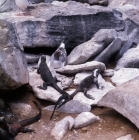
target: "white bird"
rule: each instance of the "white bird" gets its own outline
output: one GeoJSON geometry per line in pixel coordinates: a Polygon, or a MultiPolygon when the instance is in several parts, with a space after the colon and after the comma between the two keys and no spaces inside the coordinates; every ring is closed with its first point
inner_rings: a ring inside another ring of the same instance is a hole
{"type": "Polygon", "coordinates": [[[15,2],[18,7],[19,11],[18,15],[22,15],[20,13],[20,9],[24,10],[28,7],[26,6],[29,6],[30,3],[29,0],[15,0],[15,2]]]}
{"type": "Polygon", "coordinates": [[[52,66],[54,68],[60,68],[65,66],[67,62],[67,53],[65,48],[65,44],[62,42],[56,51],[51,55],[50,60],[48,66],[52,66]]]}

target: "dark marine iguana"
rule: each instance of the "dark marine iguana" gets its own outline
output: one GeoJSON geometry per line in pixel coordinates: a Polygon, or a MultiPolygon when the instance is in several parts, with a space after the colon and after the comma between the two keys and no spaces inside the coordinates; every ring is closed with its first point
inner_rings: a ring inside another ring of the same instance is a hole
{"type": "Polygon", "coordinates": [[[92,100],[96,99],[90,95],[87,95],[87,91],[89,87],[90,89],[91,85],[95,84],[99,90],[100,87],[98,83],[98,75],[100,74],[100,70],[99,69],[95,69],[92,73],[92,74],[83,79],[76,90],[70,95],[69,94],[69,99],[63,102],[62,100],[65,98],[61,96],[56,103],[52,114],[51,116],[51,120],[53,116],[56,109],[59,108],[67,102],[72,99],[73,99],[74,96],[79,92],[83,92],[86,97],[90,99],[94,99],[92,100]]]}
{"type": "MultiPolygon", "coordinates": [[[[6,121],[4,117],[0,117],[0,128],[2,128],[4,130],[4,131],[0,131],[3,135],[4,137],[5,133],[6,132],[4,132],[5,130],[7,132],[10,137],[11,138],[15,139],[13,138],[20,132],[25,133],[30,132],[28,133],[35,132],[34,130],[26,128],[24,127],[38,121],[41,117],[42,114],[41,109],[38,104],[37,102],[33,101],[34,105],[35,104],[39,111],[38,115],[36,115],[36,116],[29,119],[24,120],[16,122],[8,123],[6,121]]],[[[6,136],[5,139],[6,140],[6,136]]]]}
{"type": "MultiPolygon", "coordinates": [[[[43,79],[44,83],[43,84],[43,88],[42,86],[38,86],[38,88],[45,90],[47,89],[47,86],[50,86],[57,90],[61,95],[62,93],[62,99],[60,98],[60,102],[61,100],[63,101],[63,99],[66,103],[68,101],[70,96],[69,95],[68,93],[58,87],[56,83],[57,81],[58,80],[54,77],[52,75],[47,65],[46,60],[46,58],[43,54],[41,57],[41,62],[38,69],[37,68],[37,73],[40,74],[42,79],[43,79]]],[[[59,104],[58,100],[57,103],[59,104]]]]}

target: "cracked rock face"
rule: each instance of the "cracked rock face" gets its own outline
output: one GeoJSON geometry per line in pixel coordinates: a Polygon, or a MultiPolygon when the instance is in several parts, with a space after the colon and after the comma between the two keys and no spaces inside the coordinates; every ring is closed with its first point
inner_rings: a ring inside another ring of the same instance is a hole
{"type": "Polygon", "coordinates": [[[93,35],[99,30],[103,28],[104,29],[113,29],[120,30],[124,29],[124,21],[120,18],[115,16],[113,11],[112,10],[105,7],[100,8],[95,6],[91,6],[75,2],[71,1],[73,2],[64,2],[60,5],[48,4],[44,3],[36,4],[33,5],[28,7],[29,15],[28,17],[22,16],[22,18],[15,16],[15,12],[7,13],[3,13],[0,15],[0,19],[5,19],[10,22],[14,23],[16,29],[20,39],[21,43],[24,47],[43,47],[41,46],[48,47],[54,47],[59,46],[59,44],[63,41],[65,42],[66,46],[66,48],[73,48],[78,45],[92,38],[93,35]]]}
{"type": "Polygon", "coordinates": [[[16,35],[16,33],[13,24],[8,23],[7,21],[1,20],[0,23],[0,34],[2,34],[2,36],[0,36],[0,80],[1,78],[0,85],[0,89],[4,90],[15,89],[23,85],[28,83],[29,78],[28,76],[27,63],[24,55],[22,52],[22,47],[16,35]]]}

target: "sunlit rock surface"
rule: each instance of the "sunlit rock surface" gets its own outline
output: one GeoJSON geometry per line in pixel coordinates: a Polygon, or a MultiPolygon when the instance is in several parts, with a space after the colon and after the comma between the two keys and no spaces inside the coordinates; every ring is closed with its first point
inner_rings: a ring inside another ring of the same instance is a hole
{"type": "Polygon", "coordinates": [[[0,89],[7,90],[15,89],[19,87],[28,83],[29,79],[26,60],[24,55],[22,51],[22,46],[19,41],[16,35],[17,35],[15,30],[13,24],[3,20],[0,20],[0,35],[1,33],[0,40],[0,80],[0,89]]]}
{"type": "Polygon", "coordinates": [[[139,68],[139,44],[136,48],[132,48],[125,52],[124,54],[119,60],[116,65],[115,70],[119,70],[121,68],[139,68]]]}
{"type": "Polygon", "coordinates": [[[106,69],[105,64],[104,64],[100,62],[94,61],[89,61],[91,62],[87,62],[83,64],[73,65],[66,65],[66,66],[62,68],[56,69],[57,72],[65,74],[74,74],[84,71],[89,71],[89,70],[93,71],[95,69],[99,69],[100,71],[104,71],[106,69]]]}
{"type": "Polygon", "coordinates": [[[54,128],[52,129],[51,133],[52,137],[53,135],[56,140],[60,140],[65,134],[68,130],[71,130],[74,124],[74,118],[70,116],[68,116],[64,118],[60,121],[56,123],[54,128]]]}
{"type": "Polygon", "coordinates": [[[117,71],[114,71],[114,76],[111,77],[111,80],[116,86],[121,85],[121,84],[126,82],[139,76],[139,69],[135,68],[122,68],[117,71]]]}
{"type": "MultiPolygon", "coordinates": [[[[68,102],[58,109],[59,112],[70,113],[74,113],[77,114],[75,113],[89,112],[91,110],[91,106],[87,104],[77,100],[72,100],[68,102]]],[[[54,105],[51,105],[46,107],[45,106],[44,110],[48,110],[53,111],[54,107],[54,105]]]]}
{"type": "Polygon", "coordinates": [[[108,92],[98,103],[98,105],[103,106],[109,107],[114,109],[121,114],[127,118],[134,124],[139,128],[139,118],[138,120],[139,113],[139,109],[138,111],[139,105],[138,99],[139,97],[139,77],[136,78],[125,83],[108,92]]]}
{"type": "Polygon", "coordinates": [[[82,112],[82,113],[78,115],[75,119],[74,129],[75,127],[76,129],[79,128],[85,127],[96,121],[99,121],[101,119],[99,117],[94,115],[93,113],[89,112],[82,112]]]}

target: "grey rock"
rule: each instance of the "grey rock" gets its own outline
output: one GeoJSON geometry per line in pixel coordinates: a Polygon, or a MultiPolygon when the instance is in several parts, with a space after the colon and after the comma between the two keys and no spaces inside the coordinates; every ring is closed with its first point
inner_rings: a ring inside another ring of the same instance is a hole
{"type": "Polygon", "coordinates": [[[66,116],[68,117],[63,118],[61,121],[57,122],[54,128],[52,129],[51,133],[52,137],[53,135],[55,139],[58,140],[62,139],[65,134],[68,130],[71,130],[74,124],[74,118],[70,116],[66,116]]]}
{"type": "Polygon", "coordinates": [[[113,83],[117,86],[121,85],[121,84],[126,82],[139,76],[139,69],[135,68],[123,68],[119,69],[119,70],[114,72],[114,76],[110,78],[113,83]]]}
{"type": "Polygon", "coordinates": [[[23,85],[28,83],[29,79],[27,67],[27,63],[24,55],[21,48],[20,43],[16,35],[17,35],[14,28],[13,24],[8,23],[7,21],[1,20],[0,23],[0,29],[1,27],[0,34],[1,34],[0,39],[0,77],[1,81],[0,82],[0,89],[7,90],[11,89],[9,90],[15,89],[23,85]]]}
{"type": "Polygon", "coordinates": [[[114,70],[112,69],[106,69],[102,74],[102,76],[107,77],[112,77],[114,74],[114,70]]]}
{"type": "Polygon", "coordinates": [[[113,55],[114,54],[120,50],[122,43],[121,39],[118,38],[116,39],[107,47],[93,60],[95,61],[99,61],[100,62],[107,63],[109,60],[113,55]]]}
{"type": "Polygon", "coordinates": [[[136,78],[125,83],[108,92],[98,103],[98,105],[103,106],[109,107],[112,108],[127,118],[134,124],[139,128],[139,122],[138,118],[139,112],[138,110],[139,104],[138,100],[139,96],[139,77],[136,78]]]}
{"type": "Polygon", "coordinates": [[[121,59],[120,58],[116,65],[115,70],[119,70],[121,68],[139,68],[139,52],[138,54],[139,50],[139,44],[136,48],[132,48],[125,52],[121,59]]]}
{"type": "Polygon", "coordinates": [[[102,29],[98,31],[92,38],[92,39],[74,48],[68,57],[68,64],[81,64],[87,61],[90,57],[94,58],[95,57],[105,48],[106,44],[108,44],[114,40],[117,36],[117,32],[113,29],[102,29]]]}
{"type": "Polygon", "coordinates": [[[0,15],[0,19],[5,19],[10,22],[14,23],[17,32],[19,36],[21,42],[25,49],[25,47],[31,47],[29,48],[38,47],[58,47],[59,45],[62,41],[66,42],[66,48],[71,48],[91,39],[94,34],[99,30],[103,28],[106,29],[114,29],[119,30],[124,29],[124,21],[114,16],[113,12],[109,9],[105,7],[99,8],[101,7],[91,6],[75,2],[71,1],[73,2],[65,2],[65,6],[50,4],[43,3],[35,4],[33,5],[28,7],[29,15],[31,15],[27,17],[23,15],[21,19],[19,16],[15,16],[15,12],[9,13],[10,12],[2,13],[0,15]]]}
{"type": "MultiPolygon", "coordinates": [[[[106,93],[115,88],[111,83],[107,82],[103,79],[101,75],[99,75],[98,78],[98,82],[101,88],[99,89],[95,86],[97,85],[92,85],[92,86],[87,92],[88,95],[90,95],[95,98],[95,100],[89,99],[87,97],[86,98],[82,92],[78,92],[74,97],[73,100],[77,100],[86,104],[91,105],[97,105],[98,101],[101,100],[106,93]]],[[[75,82],[77,86],[81,81],[83,79],[87,76],[90,75],[88,72],[84,72],[82,73],[78,73],[75,77],[76,80],[74,80],[74,84],[75,82]]]]}
{"type": "Polygon", "coordinates": [[[74,129],[75,127],[76,129],[79,128],[85,127],[96,121],[99,121],[101,119],[99,117],[94,115],[93,113],[89,112],[82,112],[82,113],[78,115],[75,119],[74,129]]]}
{"type": "Polygon", "coordinates": [[[61,85],[63,89],[68,87],[72,84],[73,80],[72,79],[74,78],[70,77],[69,77],[56,73],[56,77],[60,82],[61,80],[61,85]]]}
{"type": "Polygon", "coordinates": [[[1,0],[0,3],[0,14],[2,12],[6,12],[11,11],[17,8],[14,0],[1,0]]]}
{"type": "Polygon", "coordinates": [[[56,69],[57,72],[65,74],[74,74],[79,72],[91,70],[92,71],[95,69],[100,69],[100,71],[104,71],[106,69],[105,64],[104,64],[100,62],[94,61],[89,61],[91,62],[87,62],[83,64],[75,65],[66,65],[65,67],[58,69],[56,69]]]}
{"type": "Polygon", "coordinates": [[[23,103],[10,103],[10,107],[13,113],[20,116],[25,117],[29,116],[30,113],[31,115],[32,108],[29,104],[23,103]]]}
{"type": "MultiPolygon", "coordinates": [[[[67,113],[76,113],[74,114],[84,112],[89,112],[91,110],[91,106],[85,103],[75,100],[72,100],[70,101],[65,104],[60,108],[56,111],[67,113]]],[[[44,110],[46,110],[53,111],[54,107],[54,105],[50,105],[52,106],[45,107],[44,110]]]]}
{"type": "Polygon", "coordinates": [[[120,0],[114,1],[116,0],[110,0],[109,5],[109,7],[114,7],[123,6],[127,4],[136,5],[138,5],[139,3],[139,1],[137,0],[120,0]]]}
{"type": "Polygon", "coordinates": [[[132,44],[137,35],[138,29],[134,29],[129,35],[129,39],[124,43],[119,51],[116,56],[116,60],[120,59],[127,50],[131,47],[132,47],[132,44]]]}
{"type": "Polygon", "coordinates": [[[24,53],[27,61],[27,63],[31,64],[36,63],[39,61],[40,55],[37,55],[24,53]]]}
{"type": "Polygon", "coordinates": [[[129,134],[125,136],[122,136],[116,139],[117,140],[134,140],[134,139],[131,134],[129,134]]]}

